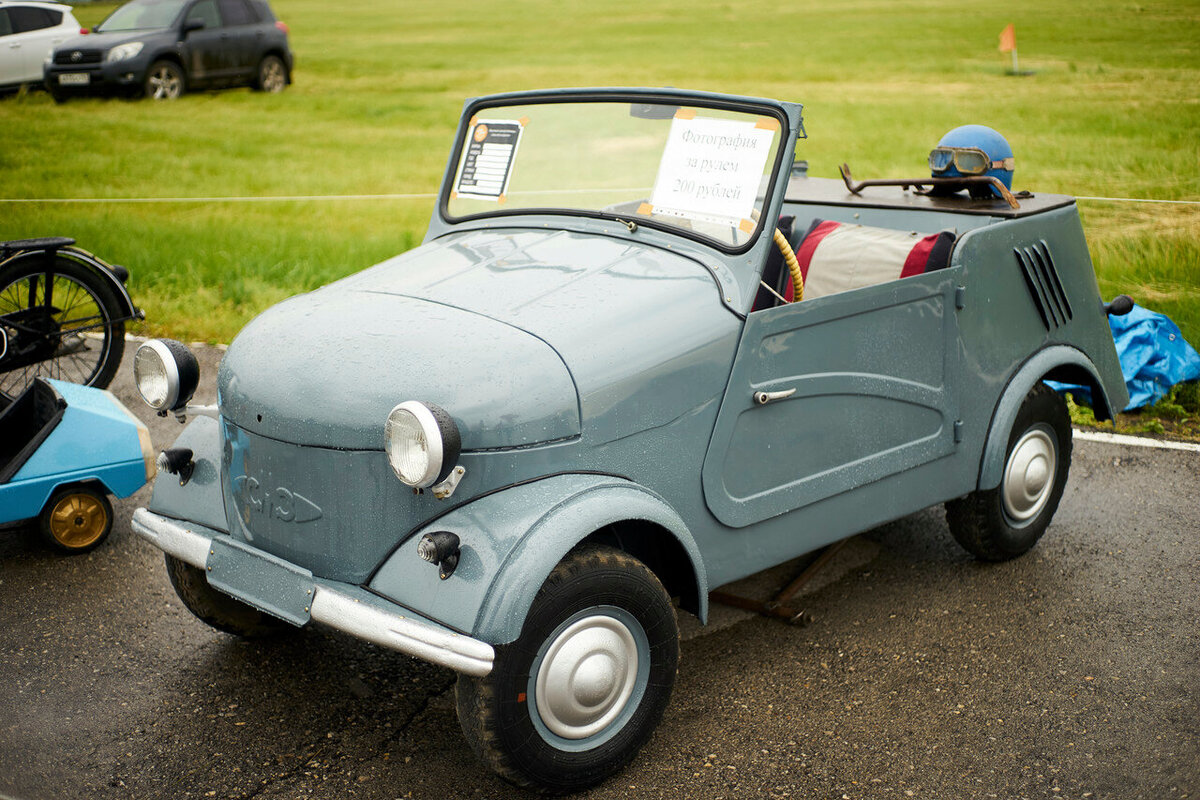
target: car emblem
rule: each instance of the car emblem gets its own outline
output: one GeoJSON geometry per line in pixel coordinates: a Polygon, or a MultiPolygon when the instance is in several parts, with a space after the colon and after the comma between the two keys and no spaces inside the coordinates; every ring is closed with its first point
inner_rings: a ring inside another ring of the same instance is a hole
{"type": "Polygon", "coordinates": [[[70,58],[72,62],[79,62],[82,58],[82,52],[77,50],[72,52],[70,58]]]}
{"type": "Polygon", "coordinates": [[[303,523],[313,521],[322,517],[322,510],[308,499],[283,487],[272,490],[264,488],[256,478],[248,476],[238,476],[232,482],[233,491],[242,504],[244,521],[248,523],[251,513],[273,518],[282,522],[303,523]]]}

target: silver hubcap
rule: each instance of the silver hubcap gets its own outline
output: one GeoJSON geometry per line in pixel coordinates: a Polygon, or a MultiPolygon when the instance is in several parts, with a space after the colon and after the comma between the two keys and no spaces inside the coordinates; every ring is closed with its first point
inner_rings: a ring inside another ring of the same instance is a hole
{"type": "Polygon", "coordinates": [[[285,80],[283,65],[277,60],[270,60],[264,65],[261,80],[262,87],[265,91],[274,93],[280,91],[284,88],[285,80]]]}
{"type": "Polygon", "coordinates": [[[1004,511],[1011,521],[1019,525],[1028,522],[1039,514],[1048,501],[1053,487],[1057,464],[1057,449],[1051,432],[1040,427],[1026,432],[1014,446],[1006,464],[1003,483],[1003,499],[1004,511]]]}
{"type": "Polygon", "coordinates": [[[621,714],[634,691],[638,672],[638,650],[633,634],[621,621],[605,615],[583,617],[565,629],[552,641],[541,662],[536,681],[536,706],[542,721],[551,732],[565,739],[583,739],[601,731],[621,714]]]}
{"type": "Polygon", "coordinates": [[[153,99],[174,99],[180,94],[181,83],[177,75],[170,68],[162,67],[151,74],[149,81],[151,89],[151,95],[153,99]]]}

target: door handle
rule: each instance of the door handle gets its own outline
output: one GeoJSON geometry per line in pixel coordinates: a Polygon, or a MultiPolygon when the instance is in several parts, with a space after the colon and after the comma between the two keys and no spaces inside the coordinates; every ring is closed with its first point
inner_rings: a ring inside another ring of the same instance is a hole
{"type": "Polygon", "coordinates": [[[787,398],[796,393],[795,387],[790,389],[773,392],[766,392],[758,391],[753,394],[753,400],[758,405],[765,405],[773,401],[787,398]]]}

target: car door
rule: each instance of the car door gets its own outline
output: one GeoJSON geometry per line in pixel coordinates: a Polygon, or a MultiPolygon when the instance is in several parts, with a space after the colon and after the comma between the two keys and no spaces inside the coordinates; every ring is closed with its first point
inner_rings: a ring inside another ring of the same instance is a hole
{"type": "Polygon", "coordinates": [[[754,312],[747,319],[702,472],[706,504],[722,524],[744,527],[882,480],[895,482],[888,496],[904,497],[906,471],[954,451],[958,416],[956,382],[958,363],[956,304],[957,268],[754,312]]]}
{"type": "Polygon", "coordinates": [[[231,63],[231,72],[239,78],[244,79],[252,75],[257,65],[257,49],[256,36],[258,15],[246,0],[217,0],[219,9],[224,25],[223,38],[229,48],[231,63]]]}
{"type": "Polygon", "coordinates": [[[10,32],[6,35],[0,34],[3,38],[4,60],[0,73],[0,83],[33,83],[42,81],[43,64],[47,54],[53,46],[65,40],[66,34],[57,28],[62,20],[62,12],[31,6],[8,6],[0,11],[7,12],[6,26],[0,27],[0,31],[7,27],[10,32]]]}
{"type": "Polygon", "coordinates": [[[20,42],[13,37],[13,33],[7,9],[0,7],[0,86],[20,82],[22,72],[20,42]]]}
{"type": "Polygon", "coordinates": [[[190,85],[197,86],[219,82],[229,77],[233,70],[233,59],[228,46],[228,34],[219,11],[217,0],[199,0],[189,8],[184,25],[197,22],[203,23],[203,28],[189,32],[186,39],[186,61],[190,85]]]}

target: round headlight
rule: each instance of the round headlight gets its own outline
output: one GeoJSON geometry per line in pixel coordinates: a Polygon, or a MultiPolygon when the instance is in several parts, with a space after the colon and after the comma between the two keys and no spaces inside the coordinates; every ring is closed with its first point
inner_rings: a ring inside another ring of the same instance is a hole
{"type": "Polygon", "coordinates": [[[134,374],[137,387],[145,402],[157,411],[172,411],[184,407],[197,389],[199,374],[199,367],[194,355],[180,342],[169,339],[154,339],[146,342],[137,349],[134,361],[134,374]]]}
{"type": "Polygon", "coordinates": [[[415,488],[427,488],[444,480],[454,467],[458,457],[461,443],[459,431],[448,413],[436,405],[414,401],[405,401],[391,410],[385,425],[384,442],[390,465],[399,479],[404,483],[415,488]]]}

